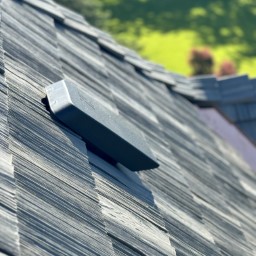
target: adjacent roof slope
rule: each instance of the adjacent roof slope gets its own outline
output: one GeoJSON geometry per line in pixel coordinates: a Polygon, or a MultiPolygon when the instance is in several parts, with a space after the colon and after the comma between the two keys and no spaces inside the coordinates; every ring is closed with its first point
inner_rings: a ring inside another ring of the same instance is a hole
{"type": "Polygon", "coordinates": [[[0,184],[0,252],[4,255],[189,255],[255,255],[256,241],[256,207],[255,174],[237,154],[233,149],[212,132],[201,122],[193,105],[176,93],[167,89],[166,83],[187,83],[183,78],[166,72],[160,67],[144,60],[131,51],[120,46],[108,35],[90,26],[81,16],[57,5],[51,0],[27,0],[21,1],[1,0],[2,17],[1,26],[3,57],[3,72],[0,93],[0,137],[1,157],[0,174],[2,178],[0,184]],[[118,113],[135,125],[144,133],[151,149],[158,158],[160,165],[158,169],[134,173],[119,165],[113,165],[88,150],[83,140],[54,118],[48,110],[43,101],[46,86],[64,78],[72,79],[79,89],[89,92],[110,111],[118,113]]]}
{"type": "Polygon", "coordinates": [[[183,86],[178,83],[174,90],[180,93],[199,106],[208,107],[216,107],[229,121],[233,123],[254,143],[256,142],[256,114],[255,110],[256,104],[256,79],[249,79],[247,75],[241,75],[239,76],[229,76],[217,79],[215,76],[202,76],[191,78],[190,81],[189,86],[183,86]]]}

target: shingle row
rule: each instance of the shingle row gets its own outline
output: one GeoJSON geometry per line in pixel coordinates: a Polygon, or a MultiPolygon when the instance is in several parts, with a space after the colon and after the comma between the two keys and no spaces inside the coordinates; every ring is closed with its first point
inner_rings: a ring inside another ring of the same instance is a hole
{"type": "MultiPolygon", "coordinates": [[[[10,131],[9,136],[9,144],[15,176],[15,185],[17,197],[17,212],[20,240],[19,255],[114,255],[111,241],[107,234],[102,216],[98,195],[95,189],[95,183],[89,163],[85,144],[80,138],[54,119],[44,104],[45,92],[44,87],[63,78],[62,68],[57,45],[57,33],[53,19],[45,13],[38,12],[30,6],[7,0],[3,4],[3,27],[5,58],[6,83],[8,87],[8,123],[10,131]]],[[[8,230],[11,225],[6,225],[4,230],[8,230]]],[[[5,249],[1,244],[1,250],[5,249]]],[[[15,241],[11,241],[14,246],[15,241]]]]}
{"type": "Polygon", "coordinates": [[[255,142],[256,140],[255,126],[256,114],[255,110],[256,102],[256,94],[255,79],[249,79],[247,75],[242,75],[238,76],[231,76],[217,79],[215,76],[201,76],[190,78],[190,85],[186,85],[177,83],[176,87],[172,89],[186,97],[191,101],[202,107],[215,107],[231,122],[237,125],[248,138],[255,142]]]}
{"type": "MultiPolygon", "coordinates": [[[[108,235],[112,242],[114,250],[117,255],[175,255],[175,250],[170,244],[168,233],[161,215],[158,210],[152,197],[151,191],[144,187],[140,179],[136,173],[132,173],[124,168],[115,166],[100,158],[91,153],[89,159],[96,184],[96,189],[99,195],[99,200],[102,207],[102,211],[108,235]]],[[[143,112],[145,111],[151,119],[157,122],[154,117],[147,108],[140,105],[139,99],[141,96],[134,92],[135,97],[132,102],[126,102],[131,99],[126,97],[125,86],[123,87],[124,91],[120,94],[121,90],[116,91],[120,83],[128,84],[133,78],[127,75],[123,70],[122,60],[116,55],[112,58],[109,51],[106,51],[99,47],[95,41],[91,41],[84,35],[80,34],[76,31],[72,31],[63,26],[57,25],[58,43],[61,50],[60,55],[62,65],[65,76],[72,79],[81,86],[81,90],[91,91],[95,99],[104,104],[111,111],[120,112],[120,105],[124,102],[135,105],[143,112]],[[95,58],[102,64],[97,66],[93,64],[91,57],[95,58]],[[90,58],[84,54],[90,55],[90,58]],[[83,54],[83,58],[79,54],[83,54]]],[[[127,72],[131,72],[135,70],[128,66],[127,72]]],[[[149,120],[146,124],[151,124],[149,120]]],[[[133,79],[134,84],[137,81],[133,79]]],[[[127,86],[126,90],[130,90],[127,86]]]]}
{"type": "Polygon", "coordinates": [[[176,249],[176,254],[191,255],[205,254],[206,255],[219,255],[218,249],[214,246],[214,241],[211,234],[206,229],[202,220],[202,216],[200,211],[198,211],[199,206],[193,199],[186,180],[183,175],[182,170],[176,159],[171,151],[168,139],[164,134],[164,130],[168,129],[167,123],[170,119],[170,110],[171,99],[168,91],[164,84],[155,83],[135,71],[132,67],[112,56],[104,54],[105,59],[110,76],[111,86],[115,101],[121,115],[132,122],[142,130],[148,140],[150,147],[157,156],[160,163],[159,169],[140,173],[140,176],[146,186],[152,191],[155,202],[164,220],[165,225],[170,237],[171,244],[176,249]],[[163,114],[167,122],[161,123],[163,114]]]}
{"type": "MultiPolygon", "coordinates": [[[[9,88],[9,107],[8,120],[10,129],[7,133],[12,154],[18,202],[18,214],[21,255],[205,255],[253,255],[255,246],[255,191],[254,186],[256,182],[253,173],[229,147],[201,123],[193,106],[182,97],[167,89],[166,84],[173,86],[183,94],[187,91],[191,98],[198,94],[203,99],[205,90],[212,94],[218,86],[214,77],[205,77],[205,89],[200,79],[191,80],[183,76],[167,72],[160,66],[146,61],[133,52],[119,45],[107,34],[92,27],[79,15],[57,5],[51,0],[25,0],[21,3],[4,0],[4,43],[6,71],[6,81],[9,88]],[[138,173],[133,173],[121,166],[112,163],[86,150],[86,145],[80,138],[54,119],[42,101],[45,96],[44,86],[63,78],[68,78],[75,81],[80,90],[85,90],[90,93],[109,110],[119,114],[138,127],[144,134],[152,150],[156,155],[160,164],[159,169],[138,173]]],[[[231,77],[230,84],[223,83],[222,94],[232,99],[233,95],[245,92],[241,90],[233,90],[228,94],[229,87],[236,84],[231,77]]],[[[241,77],[243,84],[249,78],[241,77]]]]}
{"type": "Polygon", "coordinates": [[[8,105],[8,89],[7,85],[5,81],[4,70],[5,72],[4,65],[3,43],[2,26],[2,3],[0,3],[0,62],[0,154],[1,158],[0,165],[0,230],[3,232],[0,232],[0,252],[4,255],[11,255],[18,256],[20,251],[19,248],[18,220],[17,217],[17,208],[16,187],[14,171],[14,167],[12,163],[12,155],[9,149],[9,133],[8,114],[9,110],[8,105]]]}

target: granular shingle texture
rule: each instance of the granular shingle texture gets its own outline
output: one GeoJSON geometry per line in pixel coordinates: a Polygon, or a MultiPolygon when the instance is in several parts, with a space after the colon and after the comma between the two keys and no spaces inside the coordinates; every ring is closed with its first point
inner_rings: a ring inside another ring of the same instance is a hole
{"type": "MultiPolygon", "coordinates": [[[[178,255],[228,255],[233,256],[256,255],[256,175],[235,150],[208,128],[200,119],[196,108],[183,96],[186,87],[195,87],[195,82],[179,75],[167,72],[160,66],[146,61],[132,51],[117,44],[111,36],[89,25],[83,17],[49,0],[26,0],[22,1],[2,0],[1,4],[0,79],[0,255],[107,255],[178,255]],[[62,79],[71,79],[79,90],[84,90],[91,95],[108,110],[120,115],[139,129],[144,135],[151,150],[157,158],[160,165],[158,169],[136,172],[132,172],[119,164],[114,164],[89,149],[81,137],[70,130],[50,113],[45,99],[46,95],[45,87],[62,79]]],[[[209,90],[216,87],[209,82],[209,90]]],[[[193,90],[187,90],[191,95],[193,90]]]]}
{"type": "Polygon", "coordinates": [[[187,98],[192,102],[201,107],[214,107],[230,122],[234,124],[252,143],[256,144],[256,114],[255,110],[256,104],[256,79],[249,79],[247,75],[241,75],[237,76],[230,76],[218,78],[211,76],[202,76],[194,77],[189,80],[190,83],[185,85],[177,81],[176,86],[174,90],[187,98]]]}

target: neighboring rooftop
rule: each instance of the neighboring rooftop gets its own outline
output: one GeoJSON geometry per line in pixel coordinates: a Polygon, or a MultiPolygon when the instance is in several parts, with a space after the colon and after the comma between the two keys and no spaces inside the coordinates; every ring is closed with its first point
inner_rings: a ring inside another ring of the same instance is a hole
{"type": "Polygon", "coordinates": [[[89,25],[82,16],[56,4],[51,0],[25,0],[21,1],[1,0],[0,57],[0,255],[87,255],[178,255],[228,255],[233,256],[256,255],[256,174],[235,150],[202,122],[196,108],[184,97],[187,87],[193,87],[193,83],[185,77],[168,72],[158,65],[146,61],[132,51],[117,44],[111,36],[89,25]],[[158,169],[132,172],[120,164],[114,164],[90,149],[81,137],[55,118],[45,102],[46,87],[63,79],[71,80],[78,89],[89,94],[109,111],[119,115],[140,130],[160,165],[158,169]]]}
{"type": "Polygon", "coordinates": [[[246,75],[241,75],[237,76],[230,76],[218,78],[218,79],[214,76],[204,76],[194,77],[190,79],[189,87],[178,84],[174,90],[180,93],[186,97],[191,101],[201,107],[215,108],[232,123],[237,127],[255,144],[256,142],[256,113],[255,109],[256,105],[256,79],[251,79],[246,75]]]}

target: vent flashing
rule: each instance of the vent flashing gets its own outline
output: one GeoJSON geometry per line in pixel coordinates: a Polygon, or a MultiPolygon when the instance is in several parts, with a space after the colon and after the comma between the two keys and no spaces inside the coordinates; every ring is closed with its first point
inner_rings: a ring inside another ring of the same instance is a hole
{"type": "Polygon", "coordinates": [[[51,85],[46,88],[47,96],[50,108],[54,115],[68,127],[79,135],[85,140],[116,161],[120,163],[132,171],[136,171],[157,168],[159,165],[147,144],[143,134],[134,126],[119,115],[107,109],[86,92],[78,90],[74,83],[68,80],[63,80],[51,85]]]}

